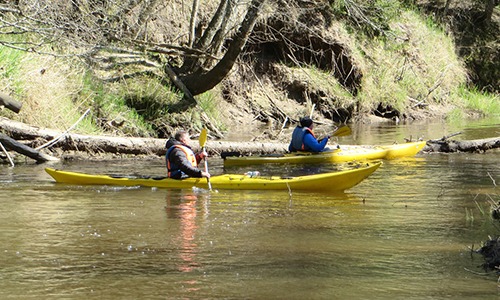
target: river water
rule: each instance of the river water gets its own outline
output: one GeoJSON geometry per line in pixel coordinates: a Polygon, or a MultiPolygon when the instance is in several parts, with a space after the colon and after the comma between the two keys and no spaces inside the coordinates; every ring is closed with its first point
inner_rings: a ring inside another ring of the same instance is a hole
{"type": "MultiPolygon", "coordinates": [[[[482,270],[483,257],[470,251],[479,248],[481,243],[500,233],[500,223],[490,217],[490,206],[500,200],[498,185],[500,181],[499,151],[484,154],[420,154],[415,158],[387,161],[370,177],[354,188],[341,194],[245,191],[169,190],[145,188],[122,188],[102,186],[73,186],[55,183],[44,171],[46,164],[38,165],[28,162],[11,167],[0,164],[0,299],[330,299],[497,299],[500,295],[497,275],[482,270]]],[[[463,139],[500,136],[499,121],[475,121],[463,126],[431,123],[427,124],[363,126],[356,127],[352,136],[339,139],[340,143],[377,144],[390,143],[411,136],[432,139],[461,130],[463,139]]],[[[146,161],[66,162],[51,164],[54,168],[100,173],[119,173],[164,174],[164,162],[160,158],[146,161]]],[[[211,157],[208,163],[212,173],[242,172],[242,169],[224,170],[221,158],[211,157]]],[[[264,172],[293,172],[297,166],[282,166],[258,170],[264,172]]],[[[319,165],[310,170],[325,171],[335,167],[319,165]]]]}

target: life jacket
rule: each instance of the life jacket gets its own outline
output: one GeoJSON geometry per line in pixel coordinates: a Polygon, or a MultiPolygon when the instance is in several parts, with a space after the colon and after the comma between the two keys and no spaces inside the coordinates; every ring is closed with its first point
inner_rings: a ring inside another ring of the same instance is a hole
{"type": "Polygon", "coordinates": [[[185,153],[187,159],[191,164],[193,167],[197,167],[197,162],[196,157],[193,151],[189,148],[185,146],[181,145],[172,145],[168,150],[166,154],[166,159],[168,175],[169,178],[181,178],[183,174],[184,173],[180,170],[180,166],[170,161],[169,157],[173,149],[177,148],[181,150],[185,153]]]}
{"type": "Polygon", "coordinates": [[[309,133],[314,137],[315,137],[313,132],[312,131],[309,127],[297,127],[293,130],[291,144],[295,151],[306,151],[309,149],[306,149],[304,144],[303,143],[303,139],[305,135],[309,133]]]}

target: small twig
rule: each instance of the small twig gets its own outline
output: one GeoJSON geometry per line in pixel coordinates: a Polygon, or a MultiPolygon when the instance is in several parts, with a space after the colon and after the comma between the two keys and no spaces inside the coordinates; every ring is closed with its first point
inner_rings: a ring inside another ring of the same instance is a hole
{"type": "Polygon", "coordinates": [[[445,140],[458,135],[462,134],[462,132],[458,132],[451,134],[447,136],[444,136],[440,139],[436,139],[428,141],[430,142],[438,142],[445,141],[445,140]]]}
{"type": "Polygon", "coordinates": [[[290,201],[292,198],[292,191],[288,183],[289,182],[286,183],[289,193],[290,201]]]}
{"type": "Polygon", "coordinates": [[[476,205],[476,206],[482,215],[485,215],[485,211],[484,210],[475,199],[474,201],[476,205]]]}
{"type": "Polygon", "coordinates": [[[399,201],[395,201],[392,205],[392,206],[396,206],[394,205],[400,202],[405,203],[405,207],[407,207],[406,200],[397,200],[399,201]]]}
{"type": "Polygon", "coordinates": [[[12,167],[16,166],[14,164],[14,163],[6,149],[4,147],[2,143],[0,141],[0,146],[6,155],[12,167]]]}
{"type": "Polygon", "coordinates": [[[224,136],[218,129],[210,120],[210,119],[206,113],[202,111],[201,114],[201,118],[205,124],[205,125],[209,130],[215,134],[217,138],[223,138],[224,136]]]}
{"type": "Polygon", "coordinates": [[[464,270],[465,270],[472,273],[476,275],[480,275],[485,276],[490,274],[488,273],[481,273],[473,271],[467,268],[464,268],[464,270]]]}
{"type": "Polygon", "coordinates": [[[312,118],[316,104],[312,104],[312,107],[310,112],[310,116],[309,116],[312,120],[312,118]]]}
{"type": "Polygon", "coordinates": [[[489,172],[487,172],[488,175],[492,181],[494,186],[496,187],[497,186],[496,183],[495,179],[493,178],[489,172]]]}
{"type": "Polygon", "coordinates": [[[282,126],[278,134],[278,136],[282,133],[287,123],[289,118],[287,117],[289,116],[286,116],[282,126]]]}
{"type": "Polygon", "coordinates": [[[54,144],[58,141],[70,131],[75,128],[77,124],[90,112],[90,108],[85,111],[85,112],[75,123],[64,132],[62,134],[48,142],[36,148],[35,149],[35,150],[39,150],[50,146],[54,144]]]}
{"type": "Polygon", "coordinates": [[[441,140],[443,141],[452,137],[462,134],[462,132],[457,132],[452,134],[451,134],[447,136],[442,137],[441,140]]]}

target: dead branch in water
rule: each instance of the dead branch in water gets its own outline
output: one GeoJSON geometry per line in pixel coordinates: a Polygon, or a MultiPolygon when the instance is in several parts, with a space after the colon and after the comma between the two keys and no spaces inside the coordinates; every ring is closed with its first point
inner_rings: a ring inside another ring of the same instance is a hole
{"type": "Polygon", "coordinates": [[[444,141],[450,138],[461,134],[463,132],[458,132],[445,136],[443,136],[443,137],[439,139],[429,140],[429,142],[434,143],[432,142],[437,142],[444,141]]]}
{"type": "Polygon", "coordinates": [[[4,134],[0,133],[0,142],[8,149],[12,150],[29,157],[35,160],[39,163],[50,161],[55,161],[59,160],[59,159],[43,153],[27,146],[9,137],[4,134]]]}
{"type": "Polygon", "coordinates": [[[447,140],[451,137],[461,134],[461,132],[442,137],[441,139],[429,140],[423,150],[425,152],[442,152],[446,153],[461,152],[484,152],[493,149],[500,148],[500,137],[482,139],[457,141],[458,140],[447,140]]]}

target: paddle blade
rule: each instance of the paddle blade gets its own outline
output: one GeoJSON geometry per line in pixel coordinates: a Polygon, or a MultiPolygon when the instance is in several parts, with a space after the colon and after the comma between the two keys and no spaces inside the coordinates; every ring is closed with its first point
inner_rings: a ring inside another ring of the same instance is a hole
{"type": "Polygon", "coordinates": [[[341,125],[333,134],[333,136],[347,136],[352,134],[352,132],[351,128],[345,125],[341,125]]]}
{"type": "Polygon", "coordinates": [[[200,134],[199,141],[200,147],[203,148],[204,148],[207,140],[207,130],[204,128],[203,128],[200,134]]]}

